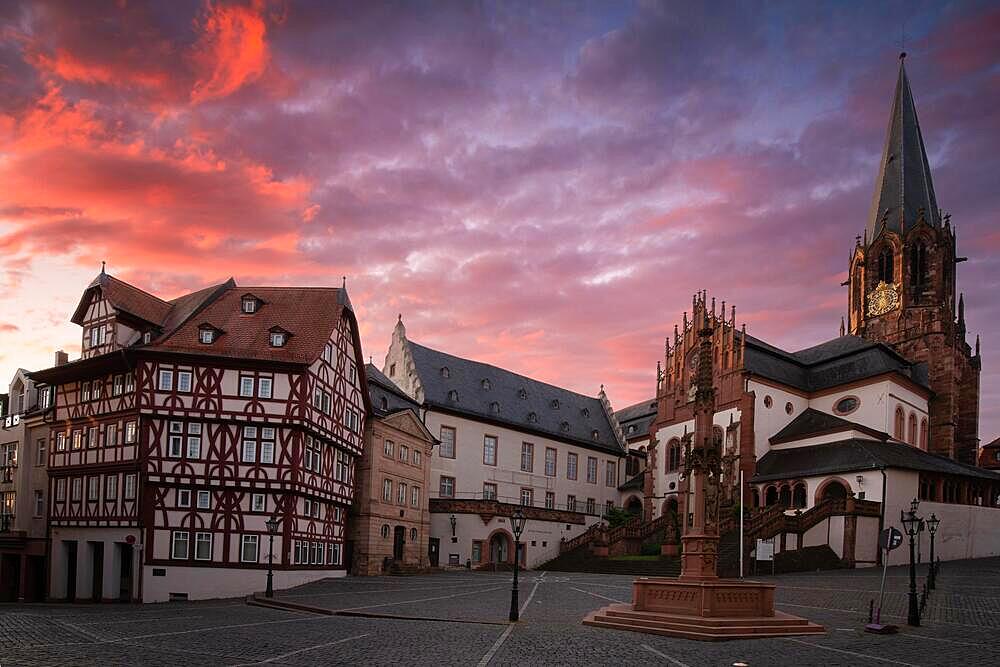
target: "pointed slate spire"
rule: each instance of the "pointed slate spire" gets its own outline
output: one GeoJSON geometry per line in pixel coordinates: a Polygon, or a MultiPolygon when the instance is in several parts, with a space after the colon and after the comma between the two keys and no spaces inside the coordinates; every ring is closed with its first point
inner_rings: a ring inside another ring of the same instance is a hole
{"type": "Polygon", "coordinates": [[[905,53],[900,55],[900,66],[884,148],[866,231],[866,243],[875,240],[885,228],[901,234],[916,225],[920,210],[924,209],[927,223],[936,226],[941,224],[929,167],[912,94],[904,65],[905,53]]]}

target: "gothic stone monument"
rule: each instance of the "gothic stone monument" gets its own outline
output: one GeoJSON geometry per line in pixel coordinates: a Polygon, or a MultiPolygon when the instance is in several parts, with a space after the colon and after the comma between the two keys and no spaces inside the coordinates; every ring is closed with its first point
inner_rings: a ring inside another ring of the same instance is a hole
{"type": "Polygon", "coordinates": [[[721,442],[716,442],[713,433],[713,418],[715,410],[715,390],[713,386],[712,334],[716,317],[702,310],[700,320],[692,324],[699,327],[699,354],[695,393],[695,426],[693,436],[686,437],[683,478],[681,487],[683,520],[681,573],[678,579],[639,577],[633,583],[633,604],[613,604],[589,614],[582,622],[587,625],[704,640],[740,639],[822,633],[824,628],[806,620],[774,610],[774,584],[749,581],[720,579],[717,574],[721,464],[721,442]]]}

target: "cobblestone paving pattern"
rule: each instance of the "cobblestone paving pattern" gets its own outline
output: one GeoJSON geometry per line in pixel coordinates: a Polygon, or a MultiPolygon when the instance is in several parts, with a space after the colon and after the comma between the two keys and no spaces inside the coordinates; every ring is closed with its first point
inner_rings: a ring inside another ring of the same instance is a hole
{"type": "Polygon", "coordinates": [[[863,633],[870,599],[877,598],[881,570],[872,569],[757,577],[777,584],[776,607],[825,625],[827,634],[795,638],[709,643],[586,627],[579,623],[585,614],[608,603],[631,600],[631,577],[585,574],[526,572],[520,578],[521,623],[507,625],[511,575],[462,572],[403,578],[350,578],[318,582],[279,593],[283,599],[333,610],[349,610],[387,617],[325,616],[247,606],[240,600],[134,605],[0,605],[0,667],[55,665],[230,665],[474,665],[664,665],[675,667],[750,665],[1000,665],[1000,559],[945,563],[919,628],[905,626],[908,578],[906,568],[889,568],[883,620],[900,624],[900,635],[885,637],[863,633]]]}

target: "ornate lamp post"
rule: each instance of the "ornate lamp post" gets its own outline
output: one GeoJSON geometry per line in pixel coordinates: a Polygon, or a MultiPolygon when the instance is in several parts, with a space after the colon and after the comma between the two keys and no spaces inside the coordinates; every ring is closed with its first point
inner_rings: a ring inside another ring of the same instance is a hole
{"type": "Polygon", "coordinates": [[[935,536],[940,520],[932,513],[926,523],[928,531],[930,535],[930,567],[928,581],[928,589],[931,590],[935,589],[937,564],[936,564],[934,552],[935,536]]]}
{"type": "Polygon", "coordinates": [[[274,514],[265,522],[269,535],[269,544],[268,567],[266,588],[265,595],[269,598],[273,598],[273,543],[274,537],[277,532],[279,525],[279,521],[274,514]]]}
{"type": "Polygon", "coordinates": [[[509,615],[509,621],[516,622],[519,620],[518,585],[518,578],[520,537],[524,528],[526,519],[521,509],[517,508],[510,519],[515,541],[514,558],[514,567],[513,582],[511,594],[511,603],[509,615]]]}
{"type": "Polygon", "coordinates": [[[909,537],[909,557],[910,571],[908,617],[907,624],[911,626],[919,626],[920,622],[916,583],[915,550],[915,539],[922,519],[916,513],[918,502],[915,498],[911,504],[911,508],[908,512],[901,511],[901,520],[905,532],[909,537]]]}

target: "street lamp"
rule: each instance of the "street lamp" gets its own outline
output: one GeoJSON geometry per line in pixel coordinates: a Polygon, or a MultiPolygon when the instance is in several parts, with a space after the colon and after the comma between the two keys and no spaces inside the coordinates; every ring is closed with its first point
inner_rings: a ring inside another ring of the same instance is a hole
{"type": "Polygon", "coordinates": [[[511,517],[511,524],[515,539],[514,560],[514,567],[513,582],[511,596],[511,605],[509,615],[509,621],[516,622],[519,620],[518,597],[518,578],[519,556],[520,537],[523,531],[526,519],[521,509],[517,508],[511,517]]]}
{"type": "Polygon", "coordinates": [[[932,513],[930,517],[926,522],[928,531],[930,535],[930,568],[928,580],[928,590],[934,590],[936,581],[936,564],[934,552],[935,536],[940,520],[932,513]]]}
{"type": "Polygon", "coordinates": [[[279,521],[276,515],[272,515],[265,523],[267,529],[269,534],[269,544],[268,567],[266,589],[265,596],[271,598],[274,596],[273,587],[273,543],[274,537],[277,532],[279,525],[279,521]]]}
{"type": "Polygon", "coordinates": [[[901,511],[901,522],[906,533],[909,537],[909,550],[910,572],[908,617],[907,624],[916,627],[920,626],[919,609],[916,588],[915,545],[914,539],[918,532],[922,519],[915,514],[919,502],[914,498],[909,512],[901,511]]]}
{"type": "Polygon", "coordinates": [[[456,536],[456,530],[457,520],[456,515],[452,514],[449,519],[453,538],[456,536]]]}

